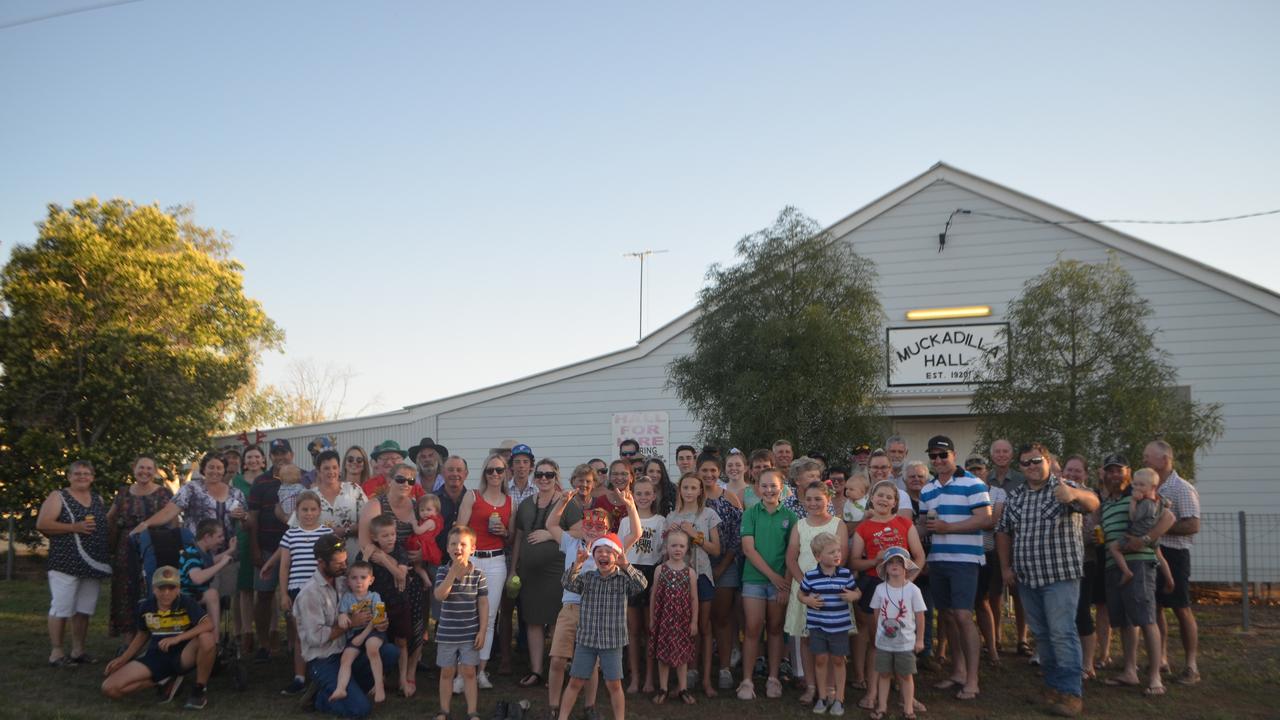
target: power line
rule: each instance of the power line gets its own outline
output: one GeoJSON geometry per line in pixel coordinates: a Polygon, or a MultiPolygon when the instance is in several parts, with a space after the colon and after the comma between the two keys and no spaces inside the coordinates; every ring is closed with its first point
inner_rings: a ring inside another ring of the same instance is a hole
{"type": "Polygon", "coordinates": [[[8,29],[20,26],[71,15],[105,9],[140,2],[144,0],[114,0],[110,2],[99,3],[95,5],[73,8],[0,24],[0,30],[8,29]]]}

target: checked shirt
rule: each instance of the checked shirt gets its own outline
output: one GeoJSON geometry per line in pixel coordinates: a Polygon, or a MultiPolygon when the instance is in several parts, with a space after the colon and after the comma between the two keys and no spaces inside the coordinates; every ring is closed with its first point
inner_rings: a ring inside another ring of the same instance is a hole
{"type": "Polygon", "coordinates": [[[1021,485],[1009,491],[1004,512],[995,530],[1012,536],[1013,542],[1012,565],[1019,582],[1031,588],[1038,588],[1060,581],[1081,578],[1083,571],[1082,513],[1074,504],[1062,505],[1053,494],[1059,482],[1074,488],[1080,487],[1074,483],[1051,476],[1042,488],[1034,490],[1028,485],[1021,485]]]}

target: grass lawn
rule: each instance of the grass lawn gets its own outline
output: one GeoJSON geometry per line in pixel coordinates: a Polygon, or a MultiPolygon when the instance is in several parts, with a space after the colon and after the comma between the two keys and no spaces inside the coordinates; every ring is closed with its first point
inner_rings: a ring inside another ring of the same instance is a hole
{"type": "MultiPolygon", "coordinates": [[[[1239,607],[1202,605],[1197,608],[1201,631],[1203,684],[1188,689],[1170,682],[1168,696],[1145,700],[1138,691],[1089,683],[1086,688],[1086,716],[1093,718],[1280,718],[1280,607],[1255,608],[1253,618],[1259,628],[1247,635],[1238,631],[1239,607]]],[[[98,695],[103,665],[50,669],[44,664],[48,654],[46,623],[48,592],[43,580],[25,579],[0,583],[0,646],[6,654],[0,679],[0,718],[105,718],[170,717],[186,713],[178,706],[155,706],[153,694],[144,692],[125,702],[109,702],[98,695]]],[[[976,702],[962,703],[941,692],[926,689],[917,696],[930,708],[921,718],[1005,718],[1044,717],[1037,705],[1040,684],[1034,669],[1017,657],[1007,657],[999,671],[983,667],[982,695],[976,702]]],[[[214,677],[205,716],[242,719],[305,717],[293,700],[277,694],[290,677],[283,660],[252,668],[251,686],[246,692],[234,692],[227,677],[214,677]]],[[[797,703],[794,690],[779,700],[763,700],[763,683],[759,683],[760,700],[746,704],[730,697],[699,701],[696,706],[684,707],[674,698],[660,708],[638,696],[628,696],[627,717],[714,720],[757,717],[788,718],[814,717],[797,703]]],[[[394,698],[374,713],[377,718],[430,718],[436,709],[434,680],[419,676],[419,696],[410,700],[394,698]]],[[[496,690],[481,692],[481,715],[487,719],[495,700],[529,698],[535,713],[546,711],[546,692],[516,689],[514,678],[495,678],[496,690]]],[[[90,652],[101,658],[110,658],[117,643],[105,633],[106,591],[90,629],[90,652]]],[[[859,697],[850,689],[848,718],[866,718],[854,705],[859,697]]],[[[924,686],[940,680],[942,676],[926,674],[919,677],[924,686]]],[[[454,701],[454,717],[464,717],[460,697],[454,701]]],[[[609,719],[607,698],[602,691],[600,708],[609,719]]],[[[1180,665],[1181,649],[1172,655],[1175,669],[1180,665]]]]}

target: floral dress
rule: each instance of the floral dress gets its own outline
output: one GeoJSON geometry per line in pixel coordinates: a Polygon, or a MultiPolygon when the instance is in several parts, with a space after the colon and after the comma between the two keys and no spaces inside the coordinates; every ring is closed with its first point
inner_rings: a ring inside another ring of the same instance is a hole
{"type": "MultiPolygon", "coordinates": [[[[711,559],[712,566],[715,567],[725,555],[732,553],[736,556],[741,554],[741,547],[740,528],[743,511],[737,507],[727,498],[727,491],[716,498],[707,500],[706,506],[714,511],[720,519],[717,532],[720,544],[721,554],[711,559]]],[[[712,579],[718,583],[719,578],[712,579]]]]}
{"type": "Polygon", "coordinates": [[[141,560],[132,548],[129,538],[131,531],[139,524],[156,513],[172,500],[173,495],[164,485],[157,485],[154,491],[146,495],[133,495],[127,486],[118,493],[111,508],[114,518],[114,526],[110,530],[114,545],[111,553],[112,581],[109,627],[110,636],[115,637],[123,633],[135,633],[135,613],[137,605],[142,599],[143,588],[141,560]]]}
{"type": "Polygon", "coordinates": [[[215,549],[215,553],[224,551],[228,547],[230,539],[236,536],[239,523],[230,515],[235,509],[248,510],[247,501],[243,493],[233,486],[227,485],[227,497],[222,501],[215,500],[208,492],[203,481],[194,480],[182,486],[172,501],[181,509],[183,526],[194,538],[199,523],[204,519],[211,518],[217,519],[224,529],[224,540],[222,545],[215,549]]]}
{"type": "Polygon", "coordinates": [[[669,666],[676,666],[693,662],[695,658],[694,640],[689,631],[689,626],[692,621],[692,597],[690,593],[690,577],[693,570],[687,566],[681,571],[674,570],[664,563],[658,566],[655,579],[656,595],[653,601],[653,621],[650,626],[650,644],[658,661],[669,666]]]}

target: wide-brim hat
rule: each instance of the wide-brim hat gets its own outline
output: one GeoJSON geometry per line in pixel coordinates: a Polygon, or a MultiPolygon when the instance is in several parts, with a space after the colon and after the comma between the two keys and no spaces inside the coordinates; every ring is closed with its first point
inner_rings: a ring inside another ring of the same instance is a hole
{"type": "Polygon", "coordinates": [[[408,452],[408,457],[416,460],[417,456],[422,449],[434,449],[441,458],[448,458],[448,450],[445,446],[438,444],[430,437],[423,437],[418,444],[411,447],[408,452]]]}
{"type": "Polygon", "coordinates": [[[394,452],[402,456],[406,455],[397,441],[391,440],[386,440],[376,446],[369,454],[370,458],[376,460],[382,454],[389,452],[394,452]]]}
{"type": "Polygon", "coordinates": [[[883,578],[885,565],[891,560],[895,558],[901,558],[904,562],[905,569],[909,572],[914,571],[919,569],[918,565],[913,561],[908,551],[904,548],[895,546],[886,549],[883,555],[877,564],[877,574],[883,578]]]}

